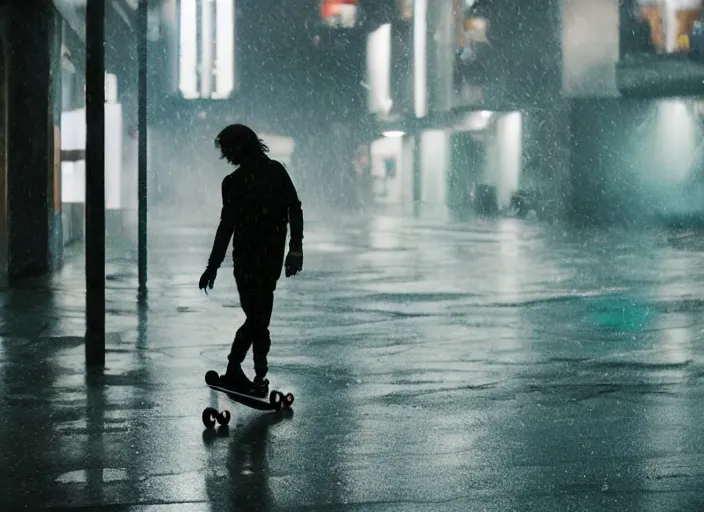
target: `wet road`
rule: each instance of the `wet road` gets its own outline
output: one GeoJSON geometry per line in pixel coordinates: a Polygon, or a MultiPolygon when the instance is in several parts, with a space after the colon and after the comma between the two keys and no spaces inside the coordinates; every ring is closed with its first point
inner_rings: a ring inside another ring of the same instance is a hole
{"type": "Polygon", "coordinates": [[[228,430],[206,431],[201,422],[201,410],[218,399],[202,383],[208,369],[223,370],[229,344],[242,318],[229,267],[221,270],[211,296],[199,294],[197,281],[210,248],[214,228],[152,226],[149,301],[143,308],[135,303],[136,274],[131,252],[116,244],[108,250],[108,352],[105,372],[84,370],[83,278],[80,258],[72,258],[48,287],[39,282],[2,294],[0,353],[0,502],[4,511],[44,507],[152,511],[299,510],[591,510],[647,511],[704,510],[704,264],[704,236],[691,233],[592,231],[578,233],[513,221],[454,224],[381,217],[344,223],[307,222],[303,276],[280,282],[272,325],[271,384],[296,394],[293,417],[250,410],[219,399],[235,415],[228,430]]]}

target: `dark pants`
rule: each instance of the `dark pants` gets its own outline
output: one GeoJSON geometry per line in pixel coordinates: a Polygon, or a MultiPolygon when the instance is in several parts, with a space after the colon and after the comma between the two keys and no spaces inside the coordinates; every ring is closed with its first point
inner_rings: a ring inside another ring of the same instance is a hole
{"type": "Polygon", "coordinates": [[[242,365],[250,346],[253,350],[254,367],[256,376],[262,378],[266,375],[268,370],[267,357],[271,343],[269,326],[273,308],[274,292],[276,285],[276,280],[253,277],[242,275],[235,271],[235,277],[239,294],[241,306],[246,316],[246,320],[237,332],[228,358],[230,364],[242,365]]]}

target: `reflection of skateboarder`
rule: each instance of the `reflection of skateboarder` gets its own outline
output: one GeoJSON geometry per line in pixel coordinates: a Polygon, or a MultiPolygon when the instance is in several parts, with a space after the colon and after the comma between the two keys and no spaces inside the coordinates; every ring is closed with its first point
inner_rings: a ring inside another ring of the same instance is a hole
{"type": "Polygon", "coordinates": [[[281,489],[281,482],[276,478],[278,474],[267,456],[287,440],[277,439],[277,429],[281,423],[291,421],[294,416],[293,409],[288,409],[276,414],[255,415],[244,420],[231,430],[221,427],[217,430],[213,429],[203,429],[203,440],[206,445],[225,442],[228,448],[226,453],[219,449],[206,450],[208,459],[203,474],[205,489],[210,503],[222,505],[220,507],[213,505],[212,510],[253,510],[268,511],[282,508],[280,503],[275,497],[281,489]]]}
{"type": "Polygon", "coordinates": [[[268,370],[267,357],[271,343],[269,329],[275,290],[283,265],[288,222],[291,227],[289,252],[285,259],[286,277],[293,276],[302,269],[303,219],[301,205],[296,189],[283,165],[267,156],[268,148],[249,127],[237,124],[224,128],[214,141],[224,159],[239,167],[223,179],[221,217],[206,270],[200,278],[199,288],[206,290],[213,287],[217,271],[223,260],[231,237],[233,241],[233,256],[234,274],[246,320],[237,332],[229,355],[226,373],[220,377],[219,387],[263,397],[268,393],[268,382],[265,378],[268,370]],[[253,350],[255,378],[252,383],[240,367],[251,346],[253,350]]]}

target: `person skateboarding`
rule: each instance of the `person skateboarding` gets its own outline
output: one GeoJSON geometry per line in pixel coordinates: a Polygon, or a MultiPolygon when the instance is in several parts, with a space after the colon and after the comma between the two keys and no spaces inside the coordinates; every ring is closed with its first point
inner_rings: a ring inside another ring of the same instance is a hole
{"type": "Polygon", "coordinates": [[[223,261],[231,238],[234,274],[242,308],[247,318],[237,331],[229,353],[226,373],[220,376],[219,386],[234,391],[261,397],[268,393],[267,358],[271,343],[269,328],[276,286],[284,266],[286,278],[296,275],[303,268],[303,212],[297,191],[284,166],[279,162],[268,157],[269,149],[253,130],[241,124],[234,124],[226,127],[216,136],[215,145],[221,152],[221,157],[237,168],[222,180],[222,206],[220,220],[206,268],[199,281],[199,289],[206,291],[213,288],[218,269],[223,261]],[[241,367],[251,346],[253,355],[255,376],[251,382],[241,367]],[[289,251],[284,260],[288,223],[290,227],[289,251]]]}

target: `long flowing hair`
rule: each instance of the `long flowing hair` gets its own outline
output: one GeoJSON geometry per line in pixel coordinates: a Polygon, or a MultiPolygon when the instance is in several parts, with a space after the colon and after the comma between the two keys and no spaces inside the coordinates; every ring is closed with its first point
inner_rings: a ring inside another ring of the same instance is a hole
{"type": "Polygon", "coordinates": [[[223,129],[217,136],[214,141],[215,147],[219,149],[221,153],[221,157],[234,165],[239,164],[243,160],[255,158],[263,156],[269,152],[269,148],[257,135],[251,128],[241,124],[232,124],[223,129]]]}

